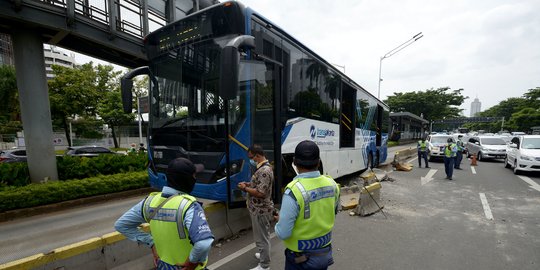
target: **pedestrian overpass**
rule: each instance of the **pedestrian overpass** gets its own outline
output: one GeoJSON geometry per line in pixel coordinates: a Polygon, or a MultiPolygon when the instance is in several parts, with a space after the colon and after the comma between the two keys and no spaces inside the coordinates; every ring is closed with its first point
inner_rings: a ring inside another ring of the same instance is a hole
{"type": "Polygon", "coordinates": [[[55,45],[123,66],[130,68],[146,65],[147,61],[143,45],[143,38],[151,31],[218,2],[217,0],[1,0],[0,5],[0,31],[11,35],[13,44],[13,52],[16,71],[22,122],[24,128],[30,175],[33,182],[58,179],[56,166],[50,108],[44,61],[43,43],[55,45]]]}

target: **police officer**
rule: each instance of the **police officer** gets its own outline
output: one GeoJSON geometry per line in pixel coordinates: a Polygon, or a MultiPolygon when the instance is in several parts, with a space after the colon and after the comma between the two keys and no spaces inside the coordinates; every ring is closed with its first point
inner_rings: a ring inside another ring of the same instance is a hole
{"type": "Polygon", "coordinates": [[[331,237],[339,202],[339,189],[332,177],[321,175],[318,169],[320,158],[319,148],[314,142],[305,140],[298,144],[295,150],[293,163],[297,170],[298,174],[287,186],[283,196],[282,205],[279,215],[279,220],[275,227],[275,232],[278,237],[283,240],[286,248],[285,253],[285,270],[302,269],[325,269],[333,263],[331,241],[331,237]]]}
{"type": "Polygon", "coordinates": [[[426,168],[430,168],[429,166],[428,159],[427,155],[429,151],[429,148],[425,138],[422,138],[422,140],[418,141],[417,146],[418,154],[418,158],[419,168],[421,168],[421,163],[422,158],[424,159],[426,168]]]}
{"type": "Polygon", "coordinates": [[[447,140],[447,144],[444,151],[445,155],[444,157],[445,171],[447,176],[446,179],[451,180],[452,180],[453,171],[454,167],[454,163],[457,151],[457,145],[454,143],[452,138],[448,138],[447,140]]]}
{"type": "Polygon", "coordinates": [[[156,259],[157,269],[181,269],[185,270],[204,269],[206,263],[209,250],[214,239],[201,206],[194,197],[187,195],[194,189],[196,173],[202,171],[202,165],[194,165],[190,160],[183,158],[177,158],[170,162],[166,172],[168,186],[164,186],[161,192],[154,192],[134,206],[120,217],[115,224],[115,229],[126,236],[130,240],[146,244],[151,247],[156,259]],[[150,223],[151,234],[140,231],[137,227],[143,223],[150,223]]]}
{"type": "Polygon", "coordinates": [[[462,142],[463,135],[458,135],[458,141],[456,142],[457,148],[456,158],[454,166],[455,169],[461,170],[460,166],[463,156],[463,150],[465,149],[463,141],[462,142]]]}

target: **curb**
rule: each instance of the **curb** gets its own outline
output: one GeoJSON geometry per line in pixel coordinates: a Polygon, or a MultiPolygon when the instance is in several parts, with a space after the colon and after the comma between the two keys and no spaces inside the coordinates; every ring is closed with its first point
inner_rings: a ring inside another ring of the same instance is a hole
{"type": "Polygon", "coordinates": [[[120,199],[132,196],[148,194],[155,190],[151,188],[142,188],[140,189],[131,190],[120,192],[100,195],[67,201],[51,204],[29,208],[11,210],[4,212],[0,213],[0,222],[3,222],[20,218],[28,217],[43,214],[69,209],[74,207],[86,205],[100,202],[113,200],[120,199]]]}

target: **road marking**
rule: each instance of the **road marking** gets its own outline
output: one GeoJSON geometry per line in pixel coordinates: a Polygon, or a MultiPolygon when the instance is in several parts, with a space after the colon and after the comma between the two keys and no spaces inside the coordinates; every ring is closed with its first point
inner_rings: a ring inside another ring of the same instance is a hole
{"type": "MultiPolygon", "coordinates": [[[[230,262],[231,261],[247,252],[256,247],[255,243],[253,243],[239,250],[220,260],[212,264],[207,266],[208,269],[216,269],[230,262]]],[[[272,239],[276,236],[274,232],[270,234],[270,239],[272,239]]]]}
{"type": "Polygon", "coordinates": [[[425,177],[421,177],[421,185],[424,185],[428,183],[432,180],[433,180],[433,177],[437,171],[437,169],[430,169],[426,176],[425,177]]]}
{"type": "Polygon", "coordinates": [[[410,163],[411,163],[419,157],[416,157],[411,159],[405,162],[410,163]]]}
{"type": "Polygon", "coordinates": [[[476,172],[475,167],[471,166],[472,173],[475,174],[476,174],[476,172]]]}
{"type": "Polygon", "coordinates": [[[540,191],[540,185],[538,184],[528,177],[524,176],[519,176],[518,174],[518,177],[530,185],[531,187],[532,188],[538,191],[540,191]]]}
{"type": "Polygon", "coordinates": [[[479,193],[482,204],[486,218],[490,220],[493,220],[493,216],[491,211],[486,197],[484,193],[479,193]]]}

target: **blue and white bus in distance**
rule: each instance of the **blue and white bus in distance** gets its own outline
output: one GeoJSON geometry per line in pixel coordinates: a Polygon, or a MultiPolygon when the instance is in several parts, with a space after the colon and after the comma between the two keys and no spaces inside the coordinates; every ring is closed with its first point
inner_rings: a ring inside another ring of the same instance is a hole
{"type": "Polygon", "coordinates": [[[387,156],[388,122],[388,107],[322,58],[261,15],[237,2],[224,2],[204,9],[154,31],[144,39],[149,65],[129,71],[122,79],[122,92],[125,112],[132,112],[132,78],[139,75],[148,75],[150,79],[150,103],[148,139],[149,175],[151,186],[160,189],[166,182],[165,172],[170,161],[177,157],[184,157],[204,165],[205,170],[199,175],[192,195],[203,198],[232,202],[244,200],[242,194],[236,187],[240,181],[249,181],[252,173],[246,150],[252,143],[263,146],[275,172],[274,199],[279,201],[282,189],[295,175],[291,163],[296,145],[303,140],[313,140],[321,149],[320,171],[335,178],[364,170],[385,160],[387,156]]]}

